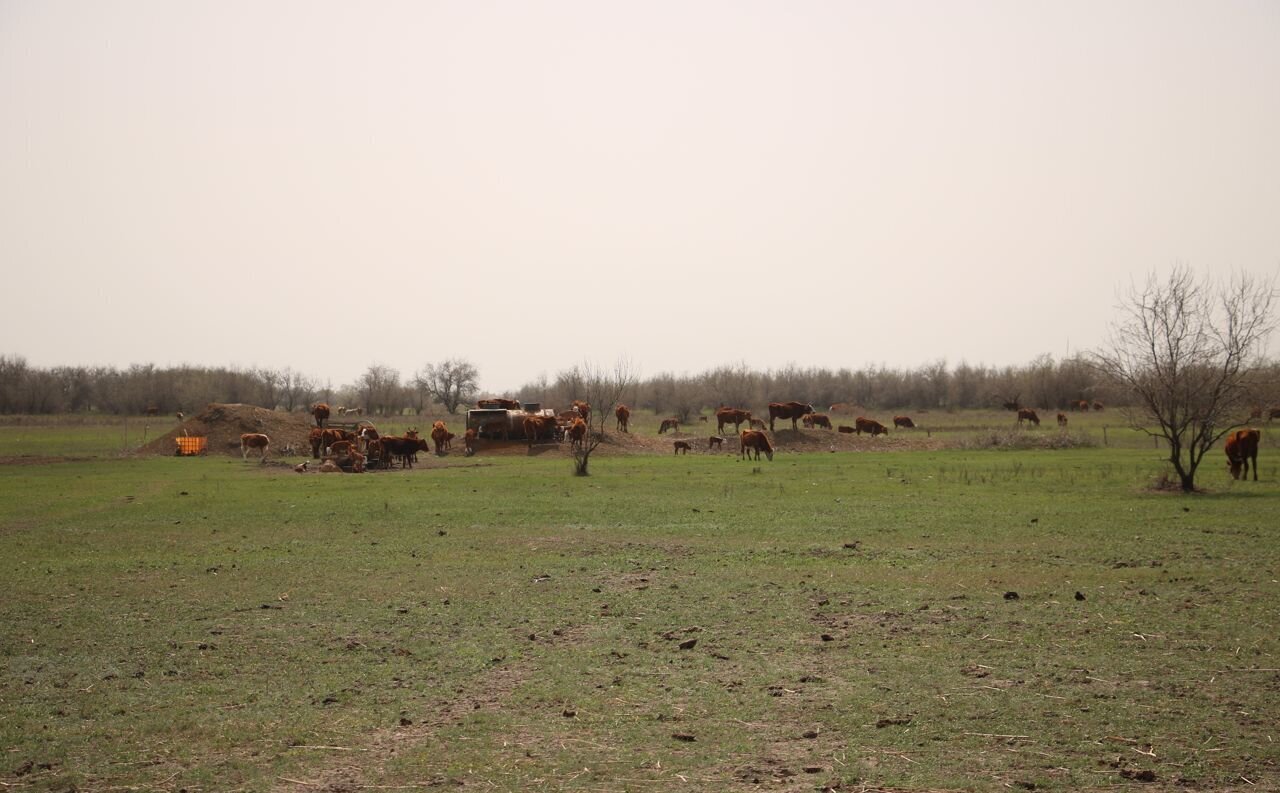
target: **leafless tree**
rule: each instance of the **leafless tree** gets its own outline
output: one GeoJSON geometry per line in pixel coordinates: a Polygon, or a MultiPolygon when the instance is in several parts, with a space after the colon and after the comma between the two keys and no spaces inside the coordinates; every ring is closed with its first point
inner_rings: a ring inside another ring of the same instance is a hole
{"type": "Polygon", "coordinates": [[[478,370],[473,364],[463,358],[454,358],[435,364],[429,364],[415,375],[415,383],[420,390],[428,394],[445,407],[449,414],[456,414],[459,405],[465,402],[469,402],[478,390],[478,370]]]}
{"type": "Polygon", "coordinates": [[[398,410],[399,406],[398,399],[400,388],[400,373],[386,365],[375,364],[368,367],[359,382],[359,391],[367,410],[381,414],[389,414],[398,410]]]}
{"type": "Polygon", "coordinates": [[[1120,319],[1112,323],[1109,343],[1092,357],[1093,365],[1106,380],[1130,398],[1124,413],[1134,428],[1168,441],[1170,462],[1178,476],[1183,492],[1193,492],[1196,471],[1206,454],[1249,413],[1245,410],[1250,378],[1260,364],[1266,338],[1276,324],[1272,311],[1276,293],[1274,280],[1262,282],[1241,273],[1224,283],[1197,277],[1189,268],[1179,265],[1162,281],[1153,273],[1143,286],[1132,285],[1122,297],[1120,319]]]}
{"type": "Polygon", "coordinates": [[[591,455],[604,439],[606,425],[614,419],[614,412],[624,392],[633,387],[638,379],[629,361],[620,358],[611,369],[589,363],[575,368],[585,400],[592,406],[587,433],[581,444],[574,449],[574,474],[580,476],[589,476],[589,463],[591,455]]]}

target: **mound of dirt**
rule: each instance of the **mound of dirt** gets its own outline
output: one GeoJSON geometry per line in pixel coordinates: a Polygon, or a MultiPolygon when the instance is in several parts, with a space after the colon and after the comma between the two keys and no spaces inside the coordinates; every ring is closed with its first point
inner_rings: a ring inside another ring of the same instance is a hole
{"type": "Polygon", "coordinates": [[[208,454],[227,455],[240,455],[240,436],[244,433],[264,433],[270,438],[272,456],[285,454],[286,447],[291,445],[296,455],[309,455],[308,434],[314,422],[309,414],[275,411],[251,405],[211,403],[203,413],[187,419],[172,431],[145,445],[138,451],[142,454],[174,455],[176,447],[175,438],[184,435],[208,437],[208,454]]]}

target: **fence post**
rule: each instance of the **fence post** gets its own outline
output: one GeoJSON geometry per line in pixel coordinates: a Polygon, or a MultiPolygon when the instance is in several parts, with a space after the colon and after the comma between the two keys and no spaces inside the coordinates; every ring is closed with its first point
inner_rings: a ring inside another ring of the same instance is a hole
{"type": "Polygon", "coordinates": [[[1104,439],[1104,446],[1109,445],[1108,441],[1107,432],[1108,428],[1107,425],[1103,425],[1104,439]]]}

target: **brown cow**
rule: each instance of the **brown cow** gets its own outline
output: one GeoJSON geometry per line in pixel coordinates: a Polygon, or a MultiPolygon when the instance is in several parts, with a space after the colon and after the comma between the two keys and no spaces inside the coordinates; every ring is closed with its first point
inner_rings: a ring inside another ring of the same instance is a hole
{"type": "Polygon", "coordinates": [[[312,406],[312,414],[316,421],[317,427],[324,427],[326,422],[330,416],[330,407],[325,403],[318,403],[312,406]]]}
{"type": "Polygon", "coordinates": [[[708,442],[708,449],[710,450],[714,448],[717,449],[721,448],[725,438],[721,436],[710,436],[708,442]]]}
{"type": "Polygon", "coordinates": [[[678,431],[680,423],[677,417],[663,419],[657,434],[662,434],[669,429],[674,431],[678,431]]]}
{"type": "Polygon", "coordinates": [[[1101,412],[1104,408],[1104,404],[1100,401],[1095,400],[1092,404],[1092,407],[1095,412],[1101,412]]]}
{"type": "Polygon", "coordinates": [[[718,424],[717,433],[723,433],[726,424],[733,424],[735,428],[735,433],[740,430],[740,424],[751,421],[752,415],[749,411],[733,408],[722,407],[716,410],[715,414],[718,424]]]}
{"type": "Polygon", "coordinates": [[[1029,408],[1020,408],[1017,413],[1017,424],[1021,425],[1023,421],[1031,421],[1035,426],[1039,426],[1040,422],[1038,416],[1034,410],[1029,408]]]}
{"type": "Polygon", "coordinates": [[[775,429],[774,424],[776,418],[790,419],[793,425],[792,429],[797,430],[797,422],[801,416],[813,413],[815,408],[810,404],[795,402],[769,403],[769,412],[770,416],[769,425],[770,432],[775,429]]]}
{"type": "Polygon", "coordinates": [[[520,401],[503,398],[490,398],[478,400],[477,407],[481,409],[500,409],[520,411],[522,408],[520,401]]]}
{"type": "Polygon", "coordinates": [[[576,448],[581,448],[586,435],[588,428],[586,421],[580,417],[566,430],[566,436],[571,441],[571,445],[576,448]]]}
{"type": "Polygon", "coordinates": [[[1090,407],[1090,403],[1086,400],[1071,400],[1069,403],[1069,408],[1073,411],[1087,412],[1090,407]]]}
{"type": "Polygon", "coordinates": [[[261,460],[264,462],[268,454],[270,441],[267,435],[259,433],[245,433],[240,436],[240,443],[242,451],[242,459],[247,460],[247,454],[250,449],[255,449],[260,450],[261,456],[261,460]]]}
{"type": "Polygon", "coordinates": [[[318,427],[310,429],[308,438],[313,458],[320,459],[323,445],[323,433],[326,431],[318,427]]]}
{"type": "Polygon", "coordinates": [[[585,401],[574,400],[572,403],[572,408],[577,411],[583,420],[589,422],[591,414],[591,406],[585,401]]]}
{"type": "Polygon", "coordinates": [[[846,433],[850,434],[855,433],[855,428],[845,425],[839,425],[837,431],[841,433],[846,433]]]}
{"type": "Polygon", "coordinates": [[[435,448],[435,453],[437,456],[442,455],[448,443],[448,437],[449,433],[443,421],[435,421],[430,436],[435,448]]]}
{"type": "Polygon", "coordinates": [[[869,433],[874,437],[880,434],[888,434],[889,430],[883,425],[880,422],[863,417],[857,417],[855,420],[855,432],[860,436],[864,431],[869,433]]]}
{"type": "Polygon", "coordinates": [[[328,454],[334,457],[341,457],[350,456],[355,449],[355,444],[351,441],[344,440],[333,443],[328,449],[328,454]]]}
{"type": "Polygon", "coordinates": [[[629,419],[631,412],[629,408],[624,404],[620,404],[615,411],[617,423],[616,427],[618,431],[625,433],[629,432],[629,419]]]}
{"type": "Polygon", "coordinates": [[[909,416],[893,416],[893,423],[896,428],[915,428],[916,426],[913,421],[909,416]]]}
{"type": "Polygon", "coordinates": [[[1251,461],[1253,466],[1253,479],[1257,482],[1257,459],[1260,436],[1260,430],[1250,428],[1236,431],[1228,434],[1224,449],[1228,459],[1228,467],[1233,479],[1248,479],[1249,467],[1251,461]]]}
{"type": "Polygon", "coordinates": [[[1057,415],[1057,422],[1060,427],[1066,427],[1068,423],[1068,418],[1064,413],[1058,412],[1057,415]]]}
{"type": "Polygon", "coordinates": [[[464,455],[470,457],[476,452],[477,430],[473,428],[468,428],[464,434],[464,455]]]}
{"type": "Polygon", "coordinates": [[[767,428],[765,422],[761,419],[751,418],[748,422],[749,429],[763,431],[767,428]]]}
{"type": "Polygon", "coordinates": [[[533,445],[535,441],[553,437],[557,426],[555,418],[550,416],[528,416],[523,419],[522,428],[529,447],[533,445]]]}
{"type": "Polygon", "coordinates": [[[847,403],[835,403],[829,407],[828,413],[839,415],[854,415],[857,411],[854,405],[847,403]]]}
{"type": "Polygon", "coordinates": [[[752,430],[743,430],[740,435],[740,459],[749,459],[750,452],[754,452],[754,459],[759,461],[759,455],[763,451],[769,460],[773,460],[773,447],[764,432],[752,430]]]}
{"type": "Polygon", "coordinates": [[[829,430],[833,428],[827,415],[820,413],[813,413],[803,417],[802,421],[806,427],[812,428],[817,427],[824,427],[829,430]]]}
{"type": "Polygon", "coordinates": [[[689,443],[685,441],[680,441],[678,440],[673,442],[673,453],[678,455],[682,452],[686,454],[692,449],[689,443]]]}
{"type": "Polygon", "coordinates": [[[381,459],[389,466],[390,462],[396,458],[400,459],[402,468],[412,468],[414,458],[419,451],[426,452],[430,448],[427,439],[390,436],[383,436],[378,442],[381,453],[381,459]]]}

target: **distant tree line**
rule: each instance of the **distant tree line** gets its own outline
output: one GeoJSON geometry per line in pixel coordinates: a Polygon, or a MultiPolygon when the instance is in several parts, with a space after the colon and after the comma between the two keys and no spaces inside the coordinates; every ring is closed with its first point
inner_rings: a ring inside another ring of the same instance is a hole
{"type": "MultiPolygon", "coordinates": [[[[392,367],[374,363],[352,383],[334,387],[291,369],[134,365],[127,368],[62,366],[46,369],[30,366],[22,357],[0,355],[0,414],[38,414],[80,412],[139,414],[152,407],[163,413],[199,411],[210,402],[239,402],[286,410],[305,410],[316,401],[361,408],[369,415],[396,415],[465,409],[479,395],[477,367],[462,358],[428,364],[408,378],[392,367]]],[[[1090,359],[1079,357],[1056,360],[1046,354],[1025,365],[998,367],[938,361],[912,368],[880,366],[861,369],[787,366],[776,370],[756,370],[744,362],[723,365],[694,374],[661,373],[631,382],[621,397],[628,406],[688,420],[691,415],[723,405],[761,410],[771,401],[805,401],[822,410],[842,401],[870,411],[906,411],[999,408],[1005,401],[1036,408],[1062,410],[1081,399],[1119,405],[1128,400],[1124,391],[1107,387],[1090,359]]],[[[491,394],[561,408],[587,395],[589,377],[576,365],[525,384],[517,390],[491,394]]],[[[1273,405],[1272,385],[1280,381],[1280,366],[1273,362],[1259,372],[1253,400],[1259,405],[1273,405]]]]}

